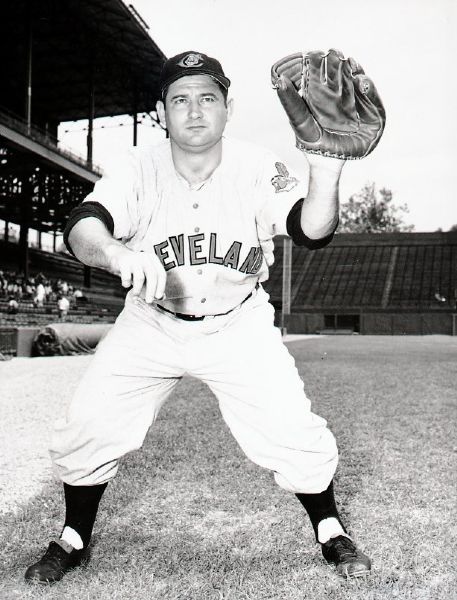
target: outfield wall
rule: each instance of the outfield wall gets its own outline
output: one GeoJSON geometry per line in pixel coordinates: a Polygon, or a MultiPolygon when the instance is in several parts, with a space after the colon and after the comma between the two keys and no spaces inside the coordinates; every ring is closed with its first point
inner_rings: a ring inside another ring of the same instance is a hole
{"type": "MultiPolygon", "coordinates": [[[[340,332],[349,333],[357,333],[365,335],[425,335],[430,334],[457,335],[457,312],[426,312],[376,311],[370,312],[332,311],[323,312],[313,312],[293,313],[286,317],[284,324],[288,333],[297,334],[336,333],[340,332]]],[[[278,312],[278,325],[280,318],[280,313],[278,312]]]]}
{"type": "Polygon", "coordinates": [[[361,333],[368,334],[407,335],[422,335],[433,334],[456,335],[454,328],[454,323],[455,319],[452,314],[432,313],[414,313],[402,314],[394,313],[390,314],[377,313],[373,314],[365,314],[361,315],[361,333]]]}

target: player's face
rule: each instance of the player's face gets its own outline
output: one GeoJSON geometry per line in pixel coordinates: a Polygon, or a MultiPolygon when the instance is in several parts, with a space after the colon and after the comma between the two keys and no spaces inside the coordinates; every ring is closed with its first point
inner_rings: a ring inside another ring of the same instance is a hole
{"type": "Polygon", "coordinates": [[[164,106],[162,102],[158,102],[157,107],[160,120],[167,127],[171,140],[183,149],[194,152],[202,152],[217,144],[220,140],[232,110],[232,104],[231,100],[226,104],[224,97],[217,83],[210,77],[206,75],[195,75],[183,77],[172,83],[168,89],[164,106]]]}

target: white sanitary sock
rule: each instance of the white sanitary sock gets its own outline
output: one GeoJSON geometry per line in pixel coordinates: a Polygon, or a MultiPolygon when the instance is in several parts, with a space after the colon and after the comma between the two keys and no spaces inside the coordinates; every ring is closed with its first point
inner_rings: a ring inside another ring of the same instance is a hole
{"type": "Polygon", "coordinates": [[[79,550],[83,549],[83,542],[79,534],[71,527],[65,526],[60,538],[62,540],[76,549],[79,550]]]}
{"type": "Polygon", "coordinates": [[[318,541],[322,544],[326,542],[330,539],[341,535],[349,537],[344,531],[341,525],[338,520],[334,517],[329,517],[319,522],[318,527],[318,541]]]}

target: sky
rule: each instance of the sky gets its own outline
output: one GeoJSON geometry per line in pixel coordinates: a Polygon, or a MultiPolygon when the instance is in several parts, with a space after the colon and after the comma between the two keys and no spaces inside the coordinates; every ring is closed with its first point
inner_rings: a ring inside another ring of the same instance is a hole
{"type": "MultiPolygon", "coordinates": [[[[203,52],[219,59],[227,76],[233,81],[230,91],[235,103],[234,115],[226,130],[226,134],[263,145],[274,151],[300,175],[307,176],[305,158],[295,147],[294,135],[270,82],[270,65],[284,56],[300,51],[338,48],[347,56],[353,56],[373,80],[383,101],[387,115],[386,129],[377,148],[366,159],[346,162],[340,184],[340,198],[343,202],[369,182],[392,190],[396,205],[408,204],[409,212],[403,219],[418,231],[447,230],[457,222],[457,118],[456,114],[457,82],[455,60],[457,53],[457,0],[322,0],[318,2],[306,0],[169,0],[164,3],[153,0],[130,0],[149,27],[150,35],[167,57],[188,50],[203,52]]],[[[94,160],[103,166],[111,154],[132,143],[132,126],[128,116],[120,119],[97,119],[94,144],[94,160]]],[[[63,144],[85,153],[85,133],[78,124],[62,124],[58,135],[63,144]]],[[[154,142],[163,137],[163,132],[155,131],[147,120],[139,128],[139,145],[154,142]]]]}

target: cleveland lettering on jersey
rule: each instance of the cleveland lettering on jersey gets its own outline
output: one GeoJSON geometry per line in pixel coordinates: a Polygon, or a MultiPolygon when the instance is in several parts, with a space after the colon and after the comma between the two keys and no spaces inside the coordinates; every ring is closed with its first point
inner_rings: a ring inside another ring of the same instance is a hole
{"type": "Polygon", "coordinates": [[[182,233],[170,237],[166,240],[154,245],[154,250],[166,271],[186,264],[191,265],[216,264],[234,269],[246,274],[256,274],[260,270],[263,259],[263,254],[260,246],[253,246],[246,252],[243,247],[243,243],[239,241],[233,241],[223,256],[218,256],[216,250],[218,241],[216,233],[210,233],[209,244],[205,244],[207,237],[205,233],[186,236],[182,233]],[[209,246],[206,253],[204,246],[209,246]],[[246,254],[242,260],[243,254],[246,254]]]}

